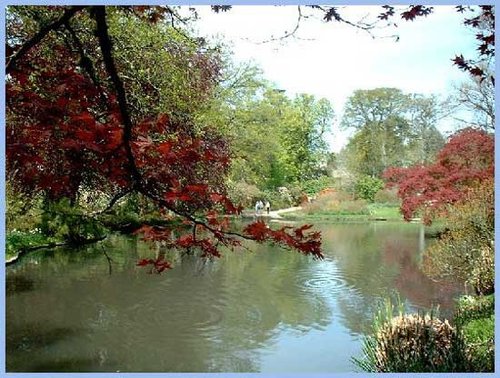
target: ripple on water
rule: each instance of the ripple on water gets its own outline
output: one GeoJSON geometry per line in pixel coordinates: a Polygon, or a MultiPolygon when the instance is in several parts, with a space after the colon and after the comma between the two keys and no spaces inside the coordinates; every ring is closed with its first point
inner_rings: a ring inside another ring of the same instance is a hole
{"type": "Polygon", "coordinates": [[[329,260],[325,260],[319,265],[312,266],[312,269],[300,270],[298,278],[301,286],[306,290],[312,290],[319,293],[336,294],[347,289],[352,289],[352,286],[347,283],[341,271],[339,270],[335,261],[329,260]]]}

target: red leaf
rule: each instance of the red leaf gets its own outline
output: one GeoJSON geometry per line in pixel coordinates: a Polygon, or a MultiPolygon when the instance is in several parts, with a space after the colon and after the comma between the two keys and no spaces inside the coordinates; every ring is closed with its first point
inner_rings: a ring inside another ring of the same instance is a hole
{"type": "Polygon", "coordinates": [[[136,265],[139,266],[145,266],[150,264],[154,264],[154,261],[151,259],[142,259],[138,261],[136,265]]]}
{"type": "Polygon", "coordinates": [[[172,147],[172,143],[167,141],[165,142],[163,142],[158,145],[157,150],[162,154],[166,155],[170,152],[172,147]]]}
{"type": "Polygon", "coordinates": [[[204,184],[198,184],[194,185],[188,185],[186,186],[186,190],[192,192],[200,194],[204,194],[208,190],[208,186],[204,184]]]}
{"type": "Polygon", "coordinates": [[[253,238],[257,241],[262,241],[266,239],[269,235],[269,230],[267,225],[262,221],[257,221],[249,225],[244,228],[244,232],[253,238]]]}
{"type": "Polygon", "coordinates": [[[217,193],[211,193],[210,196],[211,201],[217,203],[218,203],[225,199],[225,196],[217,193]]]}
{"type": "Polygon", "coordinates": [[[180,247],[186,248],[192,246],[194,241],[193,235],[189,234],[190,235],[184,235],[177,239],[176,241],[176,245],[180,247]]]}

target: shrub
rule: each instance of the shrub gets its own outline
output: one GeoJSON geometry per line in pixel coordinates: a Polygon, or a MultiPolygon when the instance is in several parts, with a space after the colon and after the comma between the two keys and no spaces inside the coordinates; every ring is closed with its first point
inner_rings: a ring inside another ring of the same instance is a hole
{"type": "Polygon", "coordinates": [[[375,194],[384,187],[384,182],[380,179],[375,177],[365,176],[361,176],[357,181],[355,185],[355,193],[358,198],[364,199],[370,202],[374,202],[375,194]]]}
{"type": "Polygon", "coordinates": [[[455,323],[462,325],[472,320],[486,318],[493,314],[494,314],[494,295],[490,295],[486,296],[463,296],[459,299],[456,313],[454,319],[455,323]]]}
{"type": "Polygon", "coordinates": [[[25,232],[14,230],[6,234],[6,253],[7,257],[14,256],[22,250],[54,242],[54,240],[42,234],[39,229],[34,229],[28,232],[25,232]]]}
{"type": "Polygon", "coordinates": [[[261,200],[268,201],[271,205],[271,209],[282,209],[293,205],[293,200],[288,191],[285,187],[281,187],[279,191],[265,190],[262,194],[261,200]]]}
{"type": "Polygon", "coordinates": [[[31,230],[39,226],[41,219],[41,205],[42,201],[41,196],[37,195],[30,197],[17,191],[16,190],[14,185],[7,180],[5,188],[6,194],[6,211],[5,215],[6,227],[6,231],[9,232],[13,230],[29,232],[31,230]]]}
{"type": "Polygon", "coordinates": [[[315,179],[311,179],[301,183],[301,188],[303,192],[310,196],[314,196],[324,189],[331,187],[333,184],[333,179],[328,176],[321,176],[315,179]]]}
{"type": "Polygon", "coordinates": [[[374,198],[374,202],[376,203],[394,206],[400,206],[401,202],[397,194],[397,190],[393,189],[381,189],[375,194],[374,198]]]}
{"type": "Polygon", "coordinates": [[[247,208],[252,208],[256,201],[260,199],[262,200],[263,194],[259,188],[253,184],[249,184],[243,181],[240,181],[229,185],[228,192],[229,198],[235,203],[247,208]]]}
{"type": "Polygon", "coordinates": [[[430,275],[437,278],[449,276],[457,277],[465,281],[474,287],[477,293],[485,294],[494,293],[494,192],[493,181],[488,181],[468,193],[464,200],[450,208],[446,226],[447,230],[438,241],[429,247],[424,253],[424,270],[430,275]]]}
{"type": "Polygon", "coordinates": [[[304,211],[307,213],[327,213],[343,215],[370,215],[366,200],[355,200],[348,193],[342,192],[330,192],[320,196],[315,200],[304,207],[304,211]]]}
{"type": "Polygon", "coordinates": [[[458,303],[458,308],[454,318],[455,322],[462,330],[466,344],[467,357],[469,361],[471,371],[482,372],[494,372],[494,294],[487,296],[465,296],[461,298],[458,303]]]}
{"type": "Polygon", "coordinates": [[[84,211],[79,207],[75,206],[71,206],[69,199],[64,198],[56,202],[47,200],[44,206],[44,210],[40,227],[43,234],[49,237],[77,244],[87,239],[97,238],[102,237],[106,230],[100,223],[91,217],[86,216],[84,211]]]}
{"type": "Polygon", "coordinates": [[[403,314],[400,306],[399,316],[392,316],[394,311],[389,301],[385,308],[385,312],[379,311],[374,320],[374,335],[365,338],[363,347],[364,359],[353,359],[356,365],[369,372],[454,372],[467,370],[467,363],[463,339],[460,333],[445,320],[443,321],[436,318],[432,314],[403,314]]]}

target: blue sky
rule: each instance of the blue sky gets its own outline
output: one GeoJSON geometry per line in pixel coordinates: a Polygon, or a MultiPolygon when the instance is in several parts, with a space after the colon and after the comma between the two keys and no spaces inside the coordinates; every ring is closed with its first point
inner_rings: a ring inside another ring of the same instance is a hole
{"type": "MultiPolygon", "coordinates": [[[[451,64],[451,59],[457,54],[474,57],[474,34],[462,24],[463,16],[455,11],[454,6],[436,6],[433,15],[408,22],[395,18],[399,26],[374,30],[375,38],[365,32],[343,24],[322,22],[318,19],[308,19],[301,23],[297,36],[301,39],[289,38],[281,42],[257,43],[281,35],[295,27],[298,13],[296,6],[277,7],[269,6],[237,6],[227,13],[214,14],[206,7],[200,10],[201,20],[196,24],[202,35],[217,35],[232,42],[236,59],[242,61],[252,60],[264,70],[265,77],[292,96],[296,93],[304,92],[329,99],[334,107],[337,119],[328,138],[332,149],[337,151],[345,144],[350,133],[337,130],[346,99],[357,89],[368,89],[380,87],[397,87],[408,93],[436,94],[444,98],[449,94],[453,84],[465,80],[467,76],[451,64]],[[399,35],[399,41],[388,37],[395,34],[399,35]]],[[[350,6],[343,9],[341,14],[356,20],[366,16],[372,18],[380,12],[380,6],[350,6]]],[[[453,130],[454,124],[449,120],[444,120],[438,126],[444,133],[453,130]]]]}

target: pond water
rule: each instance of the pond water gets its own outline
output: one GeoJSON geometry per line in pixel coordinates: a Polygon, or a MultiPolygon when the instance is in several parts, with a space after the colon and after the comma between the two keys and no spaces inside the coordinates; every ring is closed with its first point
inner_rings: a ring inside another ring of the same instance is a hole
{"type": "Polygon", "coordinates": [[[426,242],[421,225],[378,222],[362,224],[322,224],[315,226],[322,231],[325,259],[321,261],[270,246],[250,245],[251,251],[229,252],[215,262],[204,262],[191,256],[175,257],[175,268],[159,276],[135,265],[138,259],[151,256],[150,247],[134,237],[114,235],[100,244],[75,250],[63,249],[32,253],[6,271],[6,366],[8,372],[58,371],[155,372],[340,372],[358,371],[351,361],[352,356],[360,356],[362,338],[369,331],[373,314],[385,297],[399,295],[407,311],[413,312],[439,305],[441,316],[452,313],[454,300],[461,292],[462,284],[433,283],[419,270],[419,259],[426,242]],[[105,253],[113,260],[109,265],[105,253]]]}

